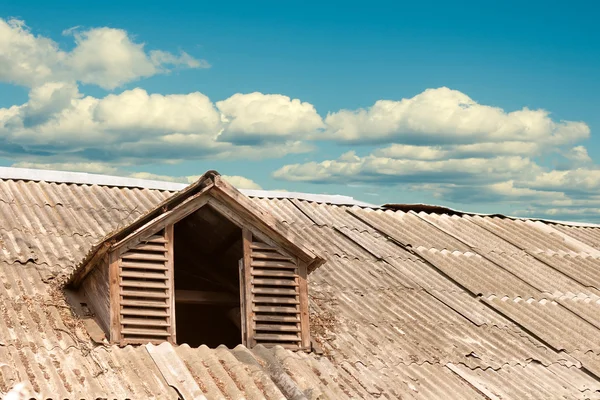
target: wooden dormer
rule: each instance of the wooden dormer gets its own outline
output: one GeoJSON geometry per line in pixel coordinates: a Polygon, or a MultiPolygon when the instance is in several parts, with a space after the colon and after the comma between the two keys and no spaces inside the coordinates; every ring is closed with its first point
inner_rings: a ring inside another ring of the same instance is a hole
{"type": "Polygon", "coordinates": [[[307,274],[324,261],[316,256],[270,214],[221,179],[218,173],[210,171],[189,187],[176,194],[131,224],[110,235],[94,248],[73,274],[69,283],[84,298],[112,343],[123,345],[168,342],[210,346],[243,344],[250,348],[259,343],[268,346],[279,345],[294,349],[310,349],[307,274]]]}

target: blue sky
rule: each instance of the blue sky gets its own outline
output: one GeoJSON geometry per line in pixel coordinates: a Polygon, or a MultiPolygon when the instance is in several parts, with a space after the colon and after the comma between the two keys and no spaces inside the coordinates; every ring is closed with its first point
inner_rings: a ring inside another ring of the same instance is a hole
{"type": "Polygon", "coordinates": [[[0,163],[10,165],[184,180],[214,168],[242,187],[345,194],[373,203],[433,203],[473,211],[577,220],[600,220],[600,145],[599,138],[600,48],[599,7],[592,2],[507,2],[429,2],[424,5],[395,2],[303,2],[293,6],[285,2],[168,2],[141,2],[85,4],[78,2],[29,2],[25,5],[0,1],[0,163]]]}

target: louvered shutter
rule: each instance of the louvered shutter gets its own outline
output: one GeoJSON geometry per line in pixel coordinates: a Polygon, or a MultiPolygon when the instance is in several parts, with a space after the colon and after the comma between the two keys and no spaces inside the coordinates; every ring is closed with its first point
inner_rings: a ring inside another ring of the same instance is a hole
{"type": "Polygon", "coordinates": [[[115,304],[117,315],[115,338],[120,344],[153,343],[168,341],[175,343],[173,292],[172,225],[157,234],[144,240],[139,244],[129,249],[117,258],[118,276],[118,296],[115,304]]]}
{"type": "Polygon", "coordinates": [[[244,230],[244,270],[242,288],[245,292],[246,332],[247,337],[246,344],[250,347],[259,344],[269,347],[277,345],[293,349],[301,348],[308,331],[308,316],[306,300],[301,292],[306,289],[305,280],[297,259],[287,254],[280,249],[256,238],[249,231],[244,230]]]}

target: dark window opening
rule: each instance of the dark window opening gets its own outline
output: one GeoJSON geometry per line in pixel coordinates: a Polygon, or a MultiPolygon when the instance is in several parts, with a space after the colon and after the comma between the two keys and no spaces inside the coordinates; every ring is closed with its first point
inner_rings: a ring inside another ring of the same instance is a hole
{"type": "Polygon", "coordinates": [[[209,206],[205,206],[174,225],[174,265],[176,329],[177,343],[182,344],[186,343],[194,348],[203,344],[213,348],[223,344],[232,348],[242,342],[240,326],[241,322],[240,307],[239,260],[243,257],[241,229],[209,206]]]}

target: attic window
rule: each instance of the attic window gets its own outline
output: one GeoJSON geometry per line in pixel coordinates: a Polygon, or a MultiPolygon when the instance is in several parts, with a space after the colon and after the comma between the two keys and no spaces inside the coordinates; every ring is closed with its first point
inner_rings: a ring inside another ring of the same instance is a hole
{"type": "Polygon", "coordinates": [[[125,238],[111,245],[96,267],[82,281],[80,289],[112,342],[119,345],[168,342],[193,346],[206,345],[212,348],[225,343],[229,348],[241,343],[251,348],[258,343],[267,346],[279,345],[293,349],[310,348],[308,319],[307,272],[307,258],[296,250],[286,248],[284,240],[271,232],[257,219],[249,221],[242,208],[235,209],[222,198],[213,198],[208,191],[206,197],[196,196],[183,208],[175,208],[138,227],[125,238]]]}

